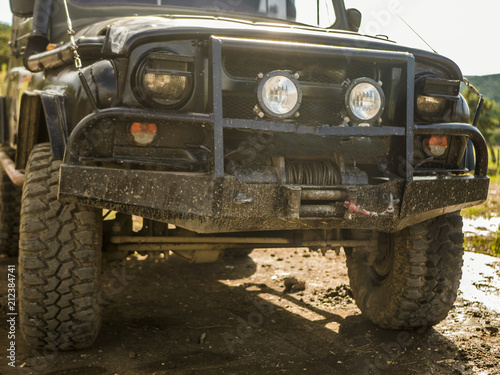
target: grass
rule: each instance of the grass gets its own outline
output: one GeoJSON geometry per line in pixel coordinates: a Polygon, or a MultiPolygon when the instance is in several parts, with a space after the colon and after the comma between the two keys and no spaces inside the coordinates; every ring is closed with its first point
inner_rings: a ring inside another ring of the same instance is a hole
{"type": "Polygon", "coordinates": [[[488,168],[488,174],[490,178],[491,181],[495,183],[500,183],[500,146],[494,146],[494,152],[497,158],[496,162],[493,162],[490,157],[489,159],[488,168]]]}
{"type": "Polygon", "coordinates": [[[464,247],[466,251],[483,254],[489,255],[491,256],[500,257],[500,227],[498,232],[489,236],[480,236],[466,237],[464,241],[464,247]]]}
{"type": "Polygon", "coordinates": [[[491,250],[495,256],[500,257],[500,227],[496,234],[495,238],[491,246],[490,247],[491,250]]]}
{"type": "MultiPolygon", "coordinates": [[[[462,210],[462,216],[468,218],[481,217],[490,218],[492,215],[492,213],[500,214],[500,159],[495,163],[490,160],[488,166],[488,175],[490,179],[490,189],[487,201],[481,205],[468,208],[462,210]]],[[[498,155],[500,147],[495,147],[495,153],[498,155]]]]}
{"type": "Polygon", "coordinates": [[[487,201],[480,205],[467,208],[463,209],[461,213],[463,217],[468,218],[472,218],[483,217],[488,219],[495,215],[500,214],[500,183],[496,182],[491,182],[487,201]]]}
{"type": "MultiPolygon", "coordinates": [[[[471,219],[481,217],[489,219],[500,214],[500,168],[499,164],[500,160],[495,163],[493,163],[490,159],[488,169],[488,174],[490,178],[490,187],[487,201],[483,204],[462,210],[461,214],[465,218],[469,218],[471,219]]],[[[474,236],[466,237],[464,243],[465,250],[500,257],[500,229],[499,227],[496,233],[492,233],[486,236],[474,236]]],[[[495,153],[498,154],[500,147],[495,147],[495,153]]]]}
{"type": "Polygon", "coordinates": [[[490,168],[489,167],[489,171],[488,175],[490,179],[491,183],[499,184],[500,182],[500,167],[494,167],[490,168]],[[490,173],[493,171],[494,171],[494,173],[490,173]]]}

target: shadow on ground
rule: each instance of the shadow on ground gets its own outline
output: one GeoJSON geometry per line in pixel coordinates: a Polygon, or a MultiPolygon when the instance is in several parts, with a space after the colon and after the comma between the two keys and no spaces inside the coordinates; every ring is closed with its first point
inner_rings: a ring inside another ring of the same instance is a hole
{"type": "MultiPolygon", "coordinates": [[[[78,374],[205,374],[456,374],[467,373],[472,369],[453,340],[433,329],[422,331],[392,331],[380,329],[362,317],[348,293],[338,293],[349,288],[343,256],[329,254],[325,257],[298,249],[294,250],[255,250],[251,256],[238,259],[227,258],[215,264],[191,265],[177,259],[130,259],[121,267],[106,271],[106,301],[111,302],[104,308],[102,331],[92,348],[76,352],[40,353],[27,348],[21,338],[17,339],[17,364],[25,367],[14,370],[6,366],[5,359],[0,360],[0,373],[41,374],[49,375],[78,374]],[[292,275],[307,282],[305,290],[285,294],[283,280],[292,275]]],[[[4,258],[0,263],[3,278],[6,265],[16,261],[4,258]]],[[[6,341],[6,325],[0,323],[0,340],[6,341]]],[[[3,310],[5,302],[4,291],[0,291],[3,310]]]]}

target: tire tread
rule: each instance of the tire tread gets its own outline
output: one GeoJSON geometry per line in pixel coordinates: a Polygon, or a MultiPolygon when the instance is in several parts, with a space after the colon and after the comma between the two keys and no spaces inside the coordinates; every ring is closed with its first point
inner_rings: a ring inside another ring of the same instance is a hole
{"type": "Polygon", "coordinates": [[[60,350],[79,349],[90,346],[96,337],[100,328],[100,307],[98,301],[98,295],[100,283],[102,227],[100,213],[95,210],[57,201],[58,175],[61,161],[53,159],[50,146],[45,144],[35,146],[29,159],[26,174],[26,180],[21,209],[20,269],[22,275],[20,291],[20,328],[29,346],[39,349],[56,349],[60,350]],[[85,242],[80,241],[82,236],[86,238],[85,242]],[[86,319],[78,319],[82,315],[86,319]],[[84,274],[85,278],[79,277],[84,274]]]}
{"type": "Polygon", "coordinates": [[[401,245],[394,250],[400,253],[395,256],[394,267],[400,273],[377,285],[372,285],[367,276],[368,272],[362,258],[352,255],[347,257],[349,274],[354,297],[360,309],[370,320],[384,328],[403,329],[433,326],[446,318],[456,299],[462,272],[464,250],[463,245],[462,219],[459,213],[451,213],[413,226],[395,234],[395,241],[401,245]],[[377,302],[381,298],[385,298],[385,303],[377,302]]]}

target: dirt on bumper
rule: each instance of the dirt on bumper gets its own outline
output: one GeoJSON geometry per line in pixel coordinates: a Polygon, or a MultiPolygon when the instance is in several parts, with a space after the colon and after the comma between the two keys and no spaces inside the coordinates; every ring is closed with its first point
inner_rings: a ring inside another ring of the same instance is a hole
{"type": "Polygon", "coordinates": [[[483,202],[487,196],[489,181],[488,177],[423,178],[408,182],[401,179],[373,185],[330,187],[305,187],[274,184],[246,184],[233,177],[216,178],[203,173],[177,173],[63,165],[61,169],[60,199],[131,214],[169,223],[202,233],[230,232],[256,230],[283,230],[336,228],[395,231],[421,221],[483,202]],[[333,199],[318,201],[309,201],[311,194],[324,192],[333,199]],[[391,202],[394,209],[391,213],[391,202]]]}

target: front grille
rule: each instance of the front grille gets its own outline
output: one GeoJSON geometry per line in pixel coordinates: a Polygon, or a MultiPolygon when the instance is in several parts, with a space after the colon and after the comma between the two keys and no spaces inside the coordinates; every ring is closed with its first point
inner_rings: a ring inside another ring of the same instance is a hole
{"type": "Polygon", "coordinates": [[[253,111],[253,109],[256,103],[255,97],[250,95],[242,96],[238,96],[224,95],[223,98],[223,116],[226,118],[253,119],[257,117],[253,111]]]}
{"type": "MultiPolygon", "coordinates": [[[[314,125],[333,124],[340,124],[342,121],[340,114],[342,110],[342,103],[337,101],[331,101],[317,100],[305,97],[299,109],[300,117],[292,119],[296,123],[305,123],[314,125]]],[[[253,119],[258,119],[257,115],[253,112],[257,101],[254,95],[236,96],[225,95],[223,98],[223,116],[226,118],[253,119]]]]}
{"type": "Polygon", "coordinates": [[[324,124],[340,124],[342,121],[342,116],[340,115],[343,109],[340,101],[330,101],[332,102],[314,100],[310,98],[305,98],[299,110],[300,116],[297,121],[308,123],[321,125],[324,124]]]}
{"type": "Polygon", "coordinates": [[[223,98],[223,114],[224,118],[245,119],[259,119],[253,110],[257,103],[256,92],[259,73],[267,73],[277,70],[284,70],[299,74],[299,81],[304,91],[302,103],[299,109],[300,116],[292,119],[286,120],[301,124],[322,125],[339,125],[343,123],[343,118],[346,114],[344,106],[344,90],[341,85],[348,80],[364,77],[376,79],[377,71],[373,63],[354,61],[350,58],[340,57],[310,56],[304,53],[284,52],[277,54],[265,53],[261,51],[240,51],[231,50],[223,52],[223,67],[227,82],[246,82],[252,84],[246,87],[248,91],[244,92],[238,91],[237,86],[229,84],[225,88],[223,98]],[[324,88],[335,88],[338,94],[334,97],[325,95],[324,88]],[[254,88],[249,91],[248,87],[254,88]]]}
{"type": "MultiPolygon", "coordinates": [[[[222,76],[222,90],[223,118],[261,120],[254,111],[257,102],[257,90],[260,73],[265,74],[275,71],[288,71],[294,74],[298,73],[298,79],[303,93],[301,106],[298,110],[300,116],[291,118],[284,121],[308,125],[322,125],[337,126],[342,125],[347,114],[345,103],[346,86],[352,81],[359,78],[370,78],[381,83],[386,99],[386,108],[381,119],[381,126],[404,126],[399,115],[407,112],[398,110],[406,103],[406,73],[403,59],[392,60],[385,57],[383,53],[373,51],[328,48],[323,46],[297,45],[284,46],[278,43],[274,46],[268,43],[261,44],[257,41],[233,40],[225,41],[221,50],[222,76]]],[[[262,120],[273,120],[265,116],[262,120]]]]}
{"type": "Polygon", "coordinates": [[[363,63],[351,63],[349,59],[329,58],[311,58],[310,56],[296,55],[292,53],[285,55],[281,54],[277,56],[272,54],[254,53],[249,55],[248,53],[236,53],[232,51],[225,54],[223,61],[225,72],[231,77],[236,78],[255,79],[259,73],[267,73],[277,70],[287,70],[294,73],[299,71],[300,77],[300,81],[312,83],[341,85],[348,77],[368,77],[373,78],[375,73],[373,64],[363,63]]]}

